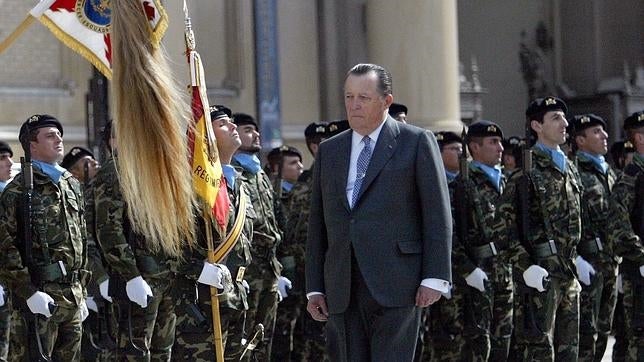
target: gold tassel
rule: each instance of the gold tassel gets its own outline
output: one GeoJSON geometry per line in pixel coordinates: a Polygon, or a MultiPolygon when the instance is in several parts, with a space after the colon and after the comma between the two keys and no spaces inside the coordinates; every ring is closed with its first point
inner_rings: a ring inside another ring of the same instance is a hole
{"type": "Polygon", "coordinates": [[[112,88],[115,105],[115,131],[118,154],[117,165],[123,195],[128,207],[128,215],[135,231],[145,236],[148,248],[154,252],[163,252],[170,256],[180,256],[182,248],[186,243],[192,245],[194,241],[194,197],[188,161],[185,131],[190,114],[186,96],[171,75],[163,48],[154,46],[151,42],[149,25],[139,0],[113,0],[111,32],[113,79],[112,88]]]}

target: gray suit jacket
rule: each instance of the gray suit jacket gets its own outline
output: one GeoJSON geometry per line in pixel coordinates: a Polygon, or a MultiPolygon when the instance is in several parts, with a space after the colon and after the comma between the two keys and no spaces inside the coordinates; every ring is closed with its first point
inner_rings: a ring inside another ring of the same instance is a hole
{"type": "Polygon", "coordinates": [[[349,304],[351,284],[351,247],[355,252],[355,257],[371,294],[378,303],[386,307],[412,306],[415,302],[415,295],[422,279],[435,278],[451,281],[451,265],[450,261],[452,225],[447,183],[437,143],[432,133],[420,128],[398,122],[388,116],[379,136],[355,206],[351,210],[346,195],[346,189],[350,158],[352,129],[321,143],[313,171],[313,186],[306,255],[306,292],[321,292],[326,294],[329,313],[343,313],[349,304]]]}

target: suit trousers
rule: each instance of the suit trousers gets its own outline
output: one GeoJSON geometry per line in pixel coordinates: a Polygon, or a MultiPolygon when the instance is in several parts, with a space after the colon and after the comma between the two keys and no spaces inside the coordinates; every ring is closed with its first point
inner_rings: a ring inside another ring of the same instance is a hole
{"type": "Polygon", "coordinates": [[[330,314],[327,326],[327,347],[330,360],[335,361],[367,362],[372,361],[403,361],[408,362],[413,360],[420,323],[421,309],[415,306],[395,307],[385,307],[380,305],[371,294],[358,267],[356,260],[352,257],[351,295],[349,305],[344,313],[330,314]]]}

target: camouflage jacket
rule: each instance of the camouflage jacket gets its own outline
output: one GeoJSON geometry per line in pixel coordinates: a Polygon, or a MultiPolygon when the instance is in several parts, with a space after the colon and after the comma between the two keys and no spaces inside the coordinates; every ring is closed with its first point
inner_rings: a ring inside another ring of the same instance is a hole
{"type": "MultiPolygon", "coordinates": [[[[120,277],[122,283],[141,275],[145,279],[151,277],[160,277],[170,271],[170,267],[173,260],[160,253],[154,253],[146,248],[146,242],[144,237],[133,232],[128,218],[126,205],[120,187],[114,159],[110,157],[96,174],[94,181],[95,225],[96,239],[102,251],[108,272],[111,277],[120,277]]],[[[111,279],[110,284],[116,282],[111,279]]]]}
{"type": "MultiPolygon", "coordinates": [[[[253,226],[253,235],[251,241],[251,252],[254,263],[265,264],[270,264],[276,276],[280,275],[281,267],[275,256],[277,247],[281,241],[282,237],[275,215],[275,197],[272,184],[265,172],[261,170],[255,174],[243,169],[242,174],[245,186],[251,198],[256,217],[253,226]]],[[[232,165],[238,168],[242,167],[237,161],[233,159],[232,165]]]]}
{"type": "Polygon", "coordinates": [[[32,215],[31,221],[32,255],[32,262],[30,266],[25,264],[22,225],[23,175],[19,174],[9,183],[0,197],[0,253],[2,260],[0,275],[3,285],[7,286],[21,298],[26,299],[39,290],[48,293],[59,306],[70,308],[79,303],[86,295],[85,286],[91,275],[85,270],[87,261],[86,229],[81,188],[79,182],[67,171],[63,173],[58,184],[54,184],[48,175],[43,173],[37,165],[33,166],[33,193],[31,205],[32,215]],[[67,276],[51,282],[42,281],[62,271],[57,265],[59,261],[63,263],[67,276]],[[77,276],[80,282],[60,281],[73,275],[77,276]],[[70,287],[75,300],[70,302],[69,291],[70,287]]]}
{"type": "Polygon", "coordinates": [[[573,163],[566,159],[566,171],[562,172],[556,167],[548,154],[533,147],[533,166],[528,175],[529,185],[528,190],[520,190],[520,183],[525,174],[523,170],[515,172],[507,183],[505,190],[499,201],[494,226],[494,238],[504,244],[509,245],[509,255],[514,269],[519,276],[531,265],[536,264],[546,269],[551,276],[569,279],[575,276],[573,260],[576,256],[576,248],[581,236],[581,220],[580,199],[583,191],[577,170],[573,163]],[[521,216],[519,212],[519,195],[528,192],[529,206],[528,224],[529,229],[521,235],[521,216]],[[556,254],[544,257],[537,250],[551,250],[549,240],[553,240],[556,254]]]}
{"type": "MultiPolygon", "coordinates": [[[[92,180],[83,190],[85,197],[85,216],[87,227],[88,266],[88,268],[92,273],[92,287],[89,289],[95,289],[93,284],[99,284],[108,278],[104,265],[102,253],[96,241],[95,218],[94,185],[94,180],[92,180]]],[[[95,294],[98,290],[90,290],[90,294],[95,294]]]]}
{"type": "Polygon", "coordinates": [[[592,161],[582,154],[575,155],[575,162],[579,171],[580,177],[584,191],[584,198],[582,204],[582,223],[583,227],[581,239],[576,251],[585,259],[589,261],[608,262],[616,262],[614,248],[607,237],[607,230],[609,215],[609,203],[611,191],[616,181],[616,176],[610,166],[605,174],[599,171],[595,166],[592,161]],[[600,246],[602,250],[598,250],[600,246]]]}
{"type": "Polygon", "coordinates": [[[463,180],[460,174],[455,181],[449,184],[452,197],[452,213],[455,221],[454,226],[453,241],[452,262],[454,273],[463,278],[470,274],[476,267],[480,267],[477,263],[474,248],[480,247],[495,241],[495,250],[499,253],[503,252],[497,240],[492,238],[495,213],[496,209],[495,205],[498,201],[505,185],[505,178],[501,177],[501,190],[497,191],[496,187],[491,183],[483,171],[470,163],[468,180],[463,180]],[[454,196],[458,193],[459,183],[463,183],[464,199],[465,203],[464,207],[467,218],[465,222],[467,233],[465,240],[460,240],[458,231],[461,226],[460,206],[456,207],[454,196]]]}
{"type": "Polygon", "coordinates": [[[642,242],[644,223],[644,175],[644,156],[636,154],[632,163],[627,166],[613,188],[610,200],[610,223],[608,229],[610,233],[609,237],[614,245],[616,254],[624,258],[623,267],[638,267],[644,264],[644,247],[642,242]]]}
{"type": "MultiPolygon", "coordinates": [[[[253,223],[256,216],[248,193],[243,185],[243,177],[240,172],[236,178],[234,188],[228,185],[227,191],[230,200],[229,207],[229,216],[227,224],[227,233],[231,231],[238,215],[239,206],[241,197],[245,197],[247,201],[245,222],[242,231],[234,247],[223,261],[230,272],[235,285],[231,293],[219,294],[219,306],[239,310],[248,310],[246,290],[243,284],[245,270],[252,262],[250,237],[253,232],[253,223]]],[[[198,244],[184,251],[184,260],[178,264],[177,274],[181,276],[180,281],[185,283],[187,287],[193,291],[203,267],[203,263],[207,258],[207,243],[204,237],[203,222],[198,228],[198,244]]],[[[208,292],[208,287],[202,287],[198,291],[203,294],[208,292]]],[[[217,234],[213,226],[213,236],[217,234]]]]}

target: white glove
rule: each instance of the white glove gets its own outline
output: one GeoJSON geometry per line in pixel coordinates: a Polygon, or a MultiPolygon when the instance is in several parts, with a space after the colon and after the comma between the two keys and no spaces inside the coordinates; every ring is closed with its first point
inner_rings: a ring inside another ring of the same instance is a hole
{"type": "Polygon", "coordinates": [[[292,288],[292,283],[288,278],[281,276],[280,276],[278,280],[278,290],[280,297],[280,301],[289,296],[287,292],[292,288]]]}
{"type": "Polygon", "coordinates": [[[53,298],[48,294],[43,292],[37,291],[32,296],[27,299],[27,304],[30,310],[34,314],[41,314],[48,318],[52,315],[49,309],[49,304],[54,304],[53,298]]]}
{"type": "Polygon", "coordinates": [[[88,307],[85,301],[86,300],[82,300],[79,306],[80,311],[80,315],[81,321],[84,321],[89,315],[88,307]]]}
{"type": "Polygon", "coordinates": [[[592,265],[580,256],[576,256],[575,263],[578,277],[580,282],[587,286],[591,284],[590,280],[591,276],[596,274],[596,272],[592,265]]]}
{"type": "Polygon", "coordinates": [[[148,304],[148,298],[153,296],[151,289],[147,282],[140,276],[130,279],[126,284],[126,292],[129,299],[133,302],[139,305],[143,308],[146,308],[148,304]]]}
{"type": "Polygon", "coordinates": [[[97,313],[98,313],[98,307],[95,301],[93,296],[89,296],[85,299],[85,303],[88,309],[97,313]]]}
{"type": "Polygon", "coordinates": [[[445,293],[441,293],[443,297],[444,297],[448,300],[452,298],[451,289],[450,289],[445,293]]]}
{"type": "Polygon", "coordinates": [[[99,284],[99,289],[100,293],[103,298],[104,299],[111,303],[113,302],[113,300],[111,296],[109,296],[109,279],[105,280],[99,284]]]}
{"type": "Polygon", "coordinates": [[[250,293],[250,287],[246,280],[243,280],[242,282],[242,286],[243,286],[247,294],[250,293]]]}
{"type": "Polygon", "coordinates": [[[204,284],[220,289],[224,289],[224,275],[227,271],[229,275],[230,273],[225,265],[221,264],[214,264],[204,261],[204,265],[201,273],[198,279],[198,282],[204,284]]]}
{"type": "Polygon", "coordinates": [[[622,276],[621,272],[617,277],[617,283],[616,281],[618,293],[623,294],[624,294],[623,283],[622,276]]]}
{"type": "Polygon", "coordinates": [[[485,290],[484,281],[488,279],[487,274],[481,269],[477,267],[465,278],[466,283],[470,286],[482,292],[486,291],[485,290]]]}
{"type": "Polygon", "coordinates": [[[0,285],[0,307],[4,306],[5,304],[5,293],[4,289],[2,285],[0,285]]]}
{"type": "Polygon", "coordinates": [[[532,265],[523,272],[523,276],[525,283],[528,287],[534,288],[541,292],[545,291],[545,288],[543,286],[543,280],[549,275],[547,271],[543,268],[537,265],[532,265]]]}
{"type": "Polygon", "coordinates": [[[639,269],[640,271],[641,276],[644,277],[644,265],[641,265],[639,269]]]}

